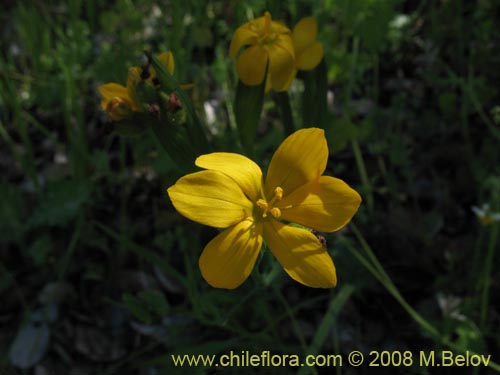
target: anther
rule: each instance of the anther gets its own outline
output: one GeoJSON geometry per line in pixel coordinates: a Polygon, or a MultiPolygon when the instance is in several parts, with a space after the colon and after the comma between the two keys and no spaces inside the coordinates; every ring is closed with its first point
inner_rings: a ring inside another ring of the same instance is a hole
{"type": "Polygon", "coordinates": [[[266,202],[262,199],[258,199],[256,203],[257,206],[262,209],[267,209],[268,207],[268,203],[266,202]]]}
{"type": "Polygon", "coordinates": [[[280,187],[276,187],[274,192],[276,199],[277,200],[281,200],[283,195],[283,189],[280,187]]]}
{"type": "Polygon", "coordinates": [[[270,202],[268,204],[271,206],[277,201],[281,200],[283,196],[283,189],[280,187],[276,187],[274,191],[274,195],[270,202]]]}
{"type": "Polygon", "coordinates": [[[274,207],[274,208],[271,209],[270,212],[273,217],[278,218],[281,216],[281,212],[279,208],[274,207]]]}

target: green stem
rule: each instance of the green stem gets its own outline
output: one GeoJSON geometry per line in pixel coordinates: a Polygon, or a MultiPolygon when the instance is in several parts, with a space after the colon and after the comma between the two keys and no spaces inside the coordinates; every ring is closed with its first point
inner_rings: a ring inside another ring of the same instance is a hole
{"type": "Polygon", "coordinates": [[[293,328],[294,332],[297,337],[299,341],[303,351],[306,351],[307,347],[304,336],[302,330],[299,325],[290,306],[287,301],[283,296],[281,292],[277,287],[273,287],[276,296],[283,306],[289,318],[293,328]]]}
{"type": "Polygon", "coordinates": [[[88,149],[86,140],[85,125],[82,110],[75,98],[80,97],[76,85],[74,76],[71,72],[66,62],[60,60],[60,68],[63,74],[65,85],[65,99],[63,103],[64,115],[64,119],[66,126],[66,131],[67,137],[71,144],[70,148],[71,162],[74,174],[79,181],[83,181],[87,179],[88,149]]]}
{"type": "Polygon", "coordinates": [[[28,126],[23,120],[19,119],[19,125],[18,127],[20,136],[22,140],[23,146],[26,151],[26,153],[23,158],[27,173],[33,182],[36,189],[40,192],[42,189],[37,175],[32,144],[31,140],[28,134],[28,126]]]}
{"type": "Polygon", "coordinates": [[[301,71],[300,74],[303,80],[304,88],[302,95],[301,112],[302,110],[302,126],[304,127],[317,126],[323,129],[327,129],[326,120],[328,116],[327,95],[328,88],[327,67],[324,59],[322,59],[318,66],[312,70],[308,71],[301,71]]]}
{"type": "Polygon", "coordinates": [[[351,144],[355,159],[364,190],[365,190],[367,195],[366,197],[369,210],[372,212],[374,208],[374,201],[372,189],[371,184],[369,180],[364,161],[360,147],[357,139],[352,139],[351,144]]]}
{"type": "MultiPolygon", "coordinates": [[[[373,193],[366,169],[362,153],[357,139],[352,139],[351,144],[359,174],[365,191],[367,195],[367,202],[369,210],[373,211],[374,204],[373,193]]],[[[353,38],[352,54],[352,58],[350,79],[349,79],[346,90],[346,107],[344,113],[344,118],[347,123],[351,124],[351,101],[356,77],[357,63],[359,51],[359,45],[360,41],[358,37],[353,38]]]]}
{"type": "MultiPolygon", "coordinates": [[[[242,149],[241,142],[238,137],[238,130],[236,118],[234,111],[233,103],[234,99],[234,96],[228,100],[224,100],[224,104],[225,104],[228,117],[228,126],[227,130],[229,138],[239,145],[238,146],[242,149]]],[[[226,80],[222,84],[223,91],[227,93],[231,92],[231,91],[227,82],[229,82],[229,74],[226,74],[226,80]]]]}
{"type": "MultiPolygon", "coordinates": [[[[17,151],[14,143],[2,124],[2,137],[10,141],[14,151],[15,149],[14,155],[23,167],[23,169],[32,181],[35,188],[40,193],[42,189],[37,173],[36,163],[34,157],[32,141],[29,135],[29,124],[24,118],[22,105],[18,99],[17,90],[15,81],[8,78],[0,81],[0,89],[2,93],[2,98],[5,102],[5,107],[7,110],[7,114],[10,110],[12,117],[11,123],[15,124],[16,129],[17,129],[23,145],[23,151],[17,151]]],[[[1,61],[0,62],[0,68],[2,71],[6,70],[10,70],[8,66],[1,61]]]]}
{"type": "Polygon", "coordinates": [[[290,135],[295,132],[295,128],[289,96],[288,92],[284,91],[285,92],[276,92],[275,99],[278,105],[281,115],[283,124],[285,131],[286,136],[290,135]]]}
{"type": "Polygon", "coordinates": [[[313,339],[306,353],[315,355],[320,353],[321,348],[323,347],[324,343],[336,321],[338,315],[342,308],[349,299],[355,290],[354,286],[348,284],[344,284],[331,300],[328,308],[323,318],[316,331],[313,339]]]}
{"type": "Polygon", "coordinates": [[[76,228],[75,232],[74,232],[69,245],[65,254],[61,261],[59,268],[58,277],[59,280],[63,280],[65,276],[71,260],[79,240],[81,236],[81,231],[85,222],[84,219],[85,216],[82,210],[79,214],[77,221],[76,228]]]}
{"type": "Polygon", "coordinates": [[[262,288],[258,287],[256,287],[249,292],[238,301],[235,305],[230,308],[224,316],[224,317],[221,321],[221,325],[228,325],[230,322],[230,320],[235,313],[246,306],[250,299],[251,298],[260,293],[263,292],[262,288]]]}
{"type": "MultiPolygon", "coordinates": [[[[352,222],[350,227],[358,240],[369,259],[365,258],[360,252],[348,243],[348,248],[353,254],[369,271],[386,289],[399,303],[412,318],[416,322],[432,337],[437,341],[457,352],[466,352],[463,348],[452,342],[447,338],[441,335],[439,331],[413,308],[403,297],[386,272],[373,251],[361,233],[352,222]]],[[[488,366],[500,373],[500,365],[490,361],[488,366]]],[[[471,354],[477,354],[473,350],[467,349],[471,354]]]]}
{"type": "MultiPolygon", "coordinates": [[[[118,215],[119,219],[118,223],[119,227],[120,238],[115,260],[113,263],[113,270],[120,270],[124,263],[127,256],[125,246],[126,241],[129,236],[129,231],[127,209],[127,203],[131,184],[127,184],[120,192],[119,197],[119,210],[118,215]]],[[[126,176],[128,167],[126,159],[127,145],[126,140],[122,138],[119,139],[120,161],[121,176],[126,176]]]]}
{"type": "Polygon", "coordinates": [[[500,226],[497,222],[492,229],[489,243],[488,250],[485,261],[485,267],[484,272],[480,273],[482,274],[483,281],[482,283],[483,287],[481,295],[481,321],[480,326],[484,329],[486,324],[489,301],[489,297],[490,291],[493,263],[496,247],[499,230],[500,226]]]}
{"type": "MultiPolygon", "coordinates": [[[[270,310],[267,301],[268,300],[258,299],[259,306],[263,309],[265,318],[268,326],[277,343],[280,336],[278,331],[276,322],[272,318],[273,315],[270,310]]],[[[266,290],[267,286],[263,277],[258,267],[256,267],[252,275],[256,283],[256,289],[261,290],[266,290]]],[[[280,293],[273,288],[273,292],[279,297],[280,293]]],[[[293,319],[293,314],[291,315],[292,325],[294,325],[294,330],[296,330],[293,319]]],[[[286,315],[290,315],[289,310],[285,307],[286,315]]],[[[268,252],[263,249],[266,253],[268,252]]]]}
{"type": "Polygon", "coordinates": [[[472,84],[473,78],[472,74],[470,73],[468,78],[469,82],[464,82],[462,78],[462,84],[463,90],[467,95],[474,109],[477,113],[483,122],[487,127],[493,137],[494,136],[498,140],[500,140],[500,130],[496,128],[493,122],[489,119],[482,106],[476,95],[475,91],[472,84]]]}
{"type": "MultiPolygon", "coordinates": [[[[179,84],[168,71],[166,67],[160,62],[156,56],[152,56],[150,53],[146,53],[156,71],[159,80],[163,89],[170,93],[175,92],[181,103],[183,108],[186,112],[187,119],[186,123],[182,126],[187,138],[189,138],[183,141],[189,141],[189,147],[199,154],[207,153],[211,151],[211,147],[208,140],[206,130],[201,124],[191,101],[179,84]]],[[[161,142],[164,144],[165,140],[161,142]]]]}
{"type": "Polygon", "coordinates": [[[259,86],[248,86],[240,81],[238,81],[233,108],[239,135],[241,143],[247,154],[251,157],[255,151],[254,146],[257,130],[260,120],[263,107],[265,92],[265,79],[259,86]]]}

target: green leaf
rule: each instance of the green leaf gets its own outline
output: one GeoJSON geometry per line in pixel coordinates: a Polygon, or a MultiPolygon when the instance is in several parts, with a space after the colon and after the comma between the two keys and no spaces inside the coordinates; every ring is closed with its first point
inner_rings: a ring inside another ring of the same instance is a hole
{"type": "Polygon", "coordinates": [[[155,69],[157,76],[160,81],[162,89],[166,89],[167,94],[175,93],[182,104],[182,108],[186,110],[188,128],[189,132],[192,137],[191,141],[193,146],[196,146],[200,153],[205,153],[210,150],[207,138],[206,137],[205,131],[201,124],[189,98],[181,86],[168,71],[156,56],[150,56],[152,65],[155,69]]]}
{"type": "Polygon", "coordinates": [[[149,312],[142,302],[130,294],[126,293],[122,294],[122,299],[125,305],[132,314],[139,320],[147,324],[150,324],[152,320],[151,316],[149,312]]]}
{"type": "Polygon", "coordinates": [[[394,6],[396,2],[392,0],[387,0],[383,1],[375,1],[368,5],[362,21],[358,23],[355,32],[361,37],[362,45],[370,51],[375,52],[381,50],[386,42],[389,29],[389,24],[395,15],[394,6]]]}
{"type": "Polygon", "coordinates": [[[19,240],[25,231],[25,226],[23,226],[21,214],[23,211],[23,203],[20,191],[13,185],[6,183],[0,183],[0,195],[2,198],[0,201],[0,243],[2,243],[19,240]]]}
{"type": "Polygon", "coordinates": [[[176,95],[181,104],[179,111],[184,111],[186,116],[166,116],[158,121],[153,122],[152,126],[154,133],[157,137],[167,153],[177,164],[181,170],[190,171],[194,169],[194,160],[201,154],[209,153],[211,150],[204,127],[201,124],[189,98],[180,85],[156,56],[148,55],[159,79],[163,96],[176,95]],[[178,123],[179,117],[184,122],[178,123]]]}
{"type": "Polygon", "coordinates": [[[483,336],[483,332],[472,322],[466,319],[467,320],[460,321],[458,326],[455,331],[457,337],[456,342],[461,348],[467,348],[474,351],[478,353],[484,353],[486,350],[486,346],[485,341],[483,336]]]}
{"type": "Polygon", "coordinates": [[[62,226],[67,225],[69,221],[73,220],[76,216],[83,204],[87,202],[90,196],[91,188],[90,184],[84,184],[75,180],[63,180],[59,181],[51,182],[47,185],[46,191],[42,195],[39,207],[35,209],[29,222],[30,227],[36,227],[44,225],[55,226],[62,226]]]}
{"type": "Polygon", "coordinates": [[[52,250],[53,246],[50,236],[46,235],[42,235],[41,237],[37,238],[33,244],[30,247],[28,251],[34,262],[36,266],[41,266],[45,265],[48,258],[52,250]]]}
{"type": "Polygon", "coordinates": [[[144,301],[145,301],[149,309],[155,313],[160,316],[164,316],[168,313],[169,309],[169,305],[164,295],[160,291],[156,290],[147,290],[139,292],[138,296],[144,301]]]}
{"type": "Polygon", "coordinates": [[[328,123],[332,125],[326,128],[327,138],[331,143],[332,150],[336,153],[344,149],[348,144],[351,140],[357,139],[359,132],[356,126],[351,122],[348,119],[336,118],[332,116],[328,116],[328,123]]]}
{"type": "Polygon", "coordinates": [[[147,124],[144,121],[144,113],[133,113],[129,118],[114,122],[113,125],[114,126],[113,131],[120,136],[131,137],[137,136],[143,134],[148,128],[147,124]]]}

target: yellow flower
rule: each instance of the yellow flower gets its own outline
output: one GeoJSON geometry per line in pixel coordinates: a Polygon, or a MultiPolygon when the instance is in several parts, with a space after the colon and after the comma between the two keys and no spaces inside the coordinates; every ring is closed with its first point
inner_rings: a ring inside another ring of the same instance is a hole
{"type": "MultiPolygon", "coordinates": [[[[175,66],[174,58],[173,54],[169,51],[167,51],[157,56],[157,57],[160,61],[167,69],[170,74],[173,75],[174,70],[175,66]]],[[[148,83],[154,84],[158,84],[155,70],[153,67],[149,67],[149,75],[148,77],[144,77],[148,83]]]]}
{"type": "Polygon", "coordinates": [[[184,216],[201,224],[225,229],[207,244],[199,260],[202,275],[209,284],[215,287],[233,289],[242,284],[252,271],[264,241],[287,273],[295,280],[307,286],[325,288],[334,287],[337,281],[335,267],[331,258],[316,236],[306,229],[287,224],[294,223],[323,232],[332,232],[340,229],[348,223],[356,212],[361,202],[359,194],[340,179],[322,175],[326,167],[329,152],[323,130],[317,128],[301,129],[289,136],[280,146],[271,160],[265,181],[258,165],[246,157],[238,154],[221,152],[202,155],[196,159],[196,165],[207,170],[185,175],[167,190],[174,207],[184,216]]]}
{"type": "Polygon", "coordinates": [[[317,23],[313,17],[307,17],[300,20],[293,29],[293,36],[292,34],[294,48],[296,57],[295,63],[297,69],[304,70],[310,70],[315,68],[320,62],[323,57],[323,48],[321,43],[316,40],[317,34],[317,23]]]}
{"type": "Polygon", "coordinates": [[[285,87],[288,89],[293,81],[297,73],[297,70],[312,70],[320,63],[323,57],[323,48],[321,43],[316,40],[317,34],[317,25],[316,20],[312,17],[305,17],[298,22],[294,27],[292,36],[295,55],[295,65],[292,73],[285,87]]]}
{"type": "Polygon", "coordinates": [[[236,67],[239,78],[245,84],[249,86],[253,86],[261,84],[265,77],[266,67],[268,67],[268,72],[266,86],[278,91],[284,90],[286,84],[294,68],[294,50],[290,29],[280,23],[273,21],[269,12],[265,12],[264,16],[253,20],[239,27],[235,32],[231,41],[229,51],[229,55],[231,59],[235,58],[239,50],[244,46],[249,45],[239,56],[236,67]]]}
{"type": "MultiPolygon", "coordinates": [[[[156,84],[156,73],[152,67],[150,67],[146,77],[143,76],[143,69],[139,67],[132,67],[128,69],[127,87],[116,83],[107,83],[99,86],[98,89],[102,96],[101,107],[112,121],[117,121],[130,116],[132,112],[138,112],[142,111],[141,106],[137,98],[135,91],[136,86],[142,79],[151,84],[156,84]]],[[[166,66],[170,74],[173,74],[174,68],[174,58],[172,53],[169,51],[161,54],[158,57],[162,63],[166,66]]]]}

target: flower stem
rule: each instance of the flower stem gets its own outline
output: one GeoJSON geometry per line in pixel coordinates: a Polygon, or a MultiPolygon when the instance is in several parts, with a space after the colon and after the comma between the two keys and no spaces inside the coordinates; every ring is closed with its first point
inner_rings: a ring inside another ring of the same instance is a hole
{"type": "Polygon", "coordinates": [[[69,267],[70,262],[76,249],[81,236],[82,229],[85,223],[85,217],[82,211],[79,214],[77,221],[75,232],[74,232],[69,245],[66,251],[59,264],[58,274],[58,278],[60,281],[64,280],[67,271],[69,267]]]}
{"type": "Polygon", "coordinates": [[[285,311],[289,318],[293,329],[296,336],[300,343],[302,350],[306,352],[307,346],[303,333],[299,324],[289,304],[282,294],[278,287],[274,286],[272,288],[279,301],[284,307],[285,311]]]}
{"type": "Polygon", "coordinates": [[[275,96],[275,101],[277,102],[281,115],[283,124],[285,131],[286,136],[290,135],[295,132],[295,128],[289,96],[287,91],[283,92],[277,92],[275,96]]]}
{"type": "Polygon", "coordinates": [[[235,100],[233,108],[241,143],[248,155],[251,156],[254,154],[254,143],[256,136],[257,130],[260,120],[263,107],[265,91],[265,79],[264,82],[258,86],[248,86],[239,81],[236,89],[235,100]]]}
{"type": "Polygon", "coordinates": [[[500,227],[499,223],[495,223],[492,227],[490,235],[490,239],[485,261],[485,267],[482,273],[482,287],[481,300],[481,319],[480,324],[482,328],[485,328],[487,317],[488,308],[489,302],[489,294],[491,283],[491,279],[492,269],[494,261],[494,257],[497,243],[499,229],[500,227]]]}
{"type": "MultiPolygon", "coordinates": [[[[352,52],[351,72],[346,91],[346,101],[347,105],[345,106],[344,117],[347,123],[351,124],[351,102],[356,76],[357,63],[359,50],[359,45],[360,41],[358,37],[355,37],[353,41],[352,52]]],[[[351,144],[362,183],[367,195],[367,202],[370,212],[373,211],[373,207],[374,203],[372,190],[359,144],[355,137],[351,142],[351,144]]]]}
{"type": "Polygon", "coordinates": [[[374,202],[371,184],[369,180],[364,161],[360,147],[357,139],[352,139],[351,144],[352,148],[356,162],[356,163],[364,189],[366,192],[367,204],[370,212],[372,212],[374,208],[374,202]]]}

